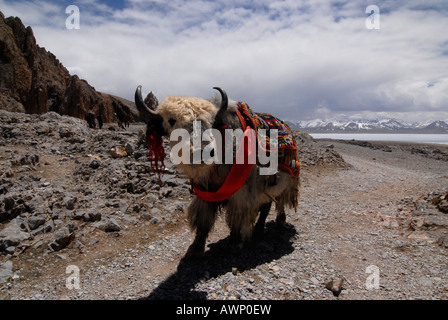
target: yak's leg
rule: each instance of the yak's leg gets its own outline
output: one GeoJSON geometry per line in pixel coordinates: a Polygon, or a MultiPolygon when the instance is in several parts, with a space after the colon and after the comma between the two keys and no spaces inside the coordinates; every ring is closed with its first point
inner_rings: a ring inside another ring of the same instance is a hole
{"type": "Polygon", "coordinates": [[[241,231],[238,229],[231,229],[230,233],[229,242],[229,247],[232,248],[237,247],[242,245],[242,240],[241,231]]]}
{"type": "Polygon", "coordinates": [[[259,210],[255,209],[247,208],[234,211],[230,210],[227,206],[227,223],[229,227],[230,231],[229,246],[241,248],[246,240],[251,240],[255,223],[259,210]]]}
{"type": "Polygon", "coordinates": [[[190,246],[185,256],[187,258],[191,258],[200,257],[204,255],[206,241],[209,231],[203,230],[198,229],[196,233],[195,239],[193,243],[190,246]]]}
{"type": "Polygon", "coordinates": [[[228,209],[227,212],[227,223],[229,227],[230,231],[229,243],[228,244],[229,248],[237,248],[241,249],[243,245],[244,236],[246,236],[242,233],[248,230],[243,230],[244,226],[248,223],[243,219],[248,217],[241,211],[237,211],[233,212],[228,209]]]}
{"type": "Polygon", "coordinates": [[[196,231],[195,241],[191,244],[186,254],[187,258],[199,257],[203,255],[205,250],[205,245],[207,237],[213,226],[215,221],[217,210],[216,204],[208,202],[203,201],[196,197],[191,204],[188,209],[188,216],[189,222],[191,229],[196,231]]]}
{"type": "Polygon", "coordinates": [[[257,222],[254,228],[253,237],[254,240],[258,240],[262,239],[264,233],[265,223],[267,217],[269,213],[271,206],[271,202],[264,204],[260,206],[260,214],[257,222]]]}
{"type": "Polygon", "coordinates": [[[276,223],[279,225],[284,225],[286,222],[285,205],[283,199],[279,199],[279,200],[276,206],[277,215],[276,219],[276,223]]]}

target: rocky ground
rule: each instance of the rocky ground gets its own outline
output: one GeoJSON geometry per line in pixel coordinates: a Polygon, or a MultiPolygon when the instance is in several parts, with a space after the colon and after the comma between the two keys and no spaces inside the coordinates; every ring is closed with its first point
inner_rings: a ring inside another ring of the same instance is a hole
{"type": "Polygon", "coordinates": [[[0,111],[0,299],[338,299],[447,299],[448,208],[448,148],[443,146],[373,142],[315,141],[305,133],[298,132],[296,137],[301,150],[301,201],[297,212],[287,211],[287,225],[279,229],[272,221],[275,215],[269,216],[264,239],[236,251],[228,251],[226,244],[228,230],[221,216],[217,222],[203,260],[183,262],[182,258],[193,238],[186,224],[185,209],[192,197],[188,181],[168,162],[161,184],[152,171],[143,146],[138,146],[138,132],[144,126],[132,125],[128,130],[118,129],[116,125],[107,125],[101,130],[89,129],[85,121],[52,113],[39,116],[0,111]]]}

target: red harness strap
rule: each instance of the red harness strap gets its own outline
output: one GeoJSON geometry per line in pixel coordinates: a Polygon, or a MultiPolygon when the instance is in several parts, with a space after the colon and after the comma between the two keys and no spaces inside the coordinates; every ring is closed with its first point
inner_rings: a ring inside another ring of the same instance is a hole
{"type": "Polygon", "coordinates": [[[246,144],[242,141],[238,149],[237,155],[235,159],[230,172],[221,188],[215,192],[212,192],[201,190],[198,185],[193,184],[193,188],[197,196],[202,200],[210,202],[218,202],[226,200],[240,189],[244,184],[254,164],[255,163],[249,163],[248,159],[254,158],[254,153],[253,143],[256,143],[256,138],[253,131],[249,126],[247,126],[244,133],[244,137],[248,137],[246,144]],[[236,159],[243,159],[240,157],[244,157],[244,163],[240,164],[236,163],[236,159]]]}

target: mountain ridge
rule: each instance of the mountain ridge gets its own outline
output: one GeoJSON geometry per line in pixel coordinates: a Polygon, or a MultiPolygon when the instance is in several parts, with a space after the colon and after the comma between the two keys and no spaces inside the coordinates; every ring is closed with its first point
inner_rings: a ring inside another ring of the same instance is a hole
{"type": "Polygon", "coordinates": [[[375,119],[371,120],[361,119],[347,119],[343,120],[329,119],[325,120],[317,119],[305,121],[289,122],[288,123],[292,128],[314,133],[357,133],[361,132],[382,133],[448,133],[448,120],[435,120],[410,123],[396,118],[386,118],[382,119],[375,119]]]}

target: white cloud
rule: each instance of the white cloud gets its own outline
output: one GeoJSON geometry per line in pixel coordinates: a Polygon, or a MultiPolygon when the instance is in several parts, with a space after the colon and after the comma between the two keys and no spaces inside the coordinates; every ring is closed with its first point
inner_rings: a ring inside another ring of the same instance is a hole
{"type": "Polygon", "coordinates": [[[11,16],[17,16],[27,25],[35,26],[38,25],[52,25],[55,19],[49,19],[49,17],[59,17],[58,21],[65,21],[65,17],[61,18],[64,13],[59,5],[48,2],[17,1],[8,1],[0,0],[0,9],[6,17],[11,16]]]}
{"type": "Polygon", "coordinates": [[[378,4],[381,11],[381,30],[367,30],[365,26],[367,1],[325,1],[321,0],[249,1],[240,0],[224,1],[179,0],[159,1],[127,0],[125,9],[118,9],[90,0],[79,1],[81,12],[81,30],[65,30],[65,8],[52,2],[14,1],[0,0],[1,10],[7,15],[19,15],[24,23],[32,25],[38,42],[56,55],[69,70],[76,70],[98,90],[106,91],[131,99],[136,86],[141,83],[145,91],[154,91],[160,98],[174,94],[208,97],[213,94],[212,86],[219,85],[226,89],[232,98],[246,101],[258,111],[269,111],[289,119],[313,118],[323,112],[328,116],[340,114],[371,114],[377,112],[402,113],[404,117],[443,115],[448,104],[448,35],[447,6],[441,1],[383,1],[378,4]]]}

